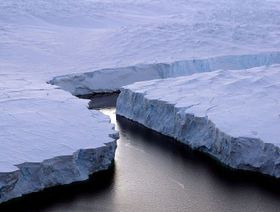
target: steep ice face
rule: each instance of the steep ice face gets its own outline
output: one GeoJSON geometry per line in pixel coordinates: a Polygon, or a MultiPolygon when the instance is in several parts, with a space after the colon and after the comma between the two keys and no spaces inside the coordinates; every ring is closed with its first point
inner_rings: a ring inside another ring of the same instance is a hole
{"type": "Polygon", "coordinates": [[[171,63],[142,64],[138,65],[119,68],[103,69],[81,74],[74,74],[55,77],[49,82],[52,84],[57,85],[64,90],[68,91],[74,95],[83,95],[101,92],[112,92],[119,91],[121,87],[136,82],[155,79],[161,79],[173,77],[190,75],[195,73],[206,72],[223,69],[224,70],[239,70],[261,66],[276,64],[280,64],[280,52],[269,52],[265,53],[248,55],[231,55],[211,58],[203,59],[195,59],[179,61],[171,63]]]}
{"type": "Polygon", "coordinates": [[[147,127],[174,138],[181,142],[211,155],[222,162],[234,168],[261,172],[279,178],[280,176],[280,168],[279,164],[280,158],[280,115],[280,100],[280,88],[279,84],[280,78],[280,65],[275,66],[255,68],[244,71],[216,71],[207,73],[195,74],[190,76],[135,83],[122,88],[117,104],[117,114],[126,117],[142,124],[147,127]]]}

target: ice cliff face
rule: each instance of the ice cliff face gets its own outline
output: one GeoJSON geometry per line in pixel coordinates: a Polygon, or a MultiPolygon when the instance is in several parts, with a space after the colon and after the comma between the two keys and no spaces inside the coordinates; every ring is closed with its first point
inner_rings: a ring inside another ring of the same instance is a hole
{"type": "Polygon", "coordinates": [[[90,175],[96,172],[109,169],[112,164],[114,159],[116,146],[116,142],[106,143],[103,147],[101,147],[90,149],[82,149],[75,152],[71,155],[58,156],[54,158],[45,160],[41,162],[27,162],[17,165],[18,170],[11,172],[0,172],[0,203],[23,195],[42,190],[49,187],[68,184],[79,181],[87,180],[90,175]]]}
{"type": "Polygon", "coordinates": [[[133,120],[145,126],[163,134],[174,138],[181,142],[201,151],[207,153],[223,163],[233,168],[260,172],[269,175],[280,178],[280,131],[280,111],[279,107],[280,91],[279,83],[280,77],[280,66],[274,66],[272,67],[264,67],[252,69],[245,71],[218,71],[162,80],[156,80],[144,82],[139,82],[122,88],[117,104],[117,114],[133,120]]]}
{"type": "Polygon", "coordinates": [[[169,63],[142,64],[133,66],[119,68],[103,69],[81,74],[74,74],[55,77],[49,82],[52,84],[57,85],[63,89],[68,91],[75,95],[83,95],[101,92],[114,92],[119,90],[123,86],[136,82],[148,80],[190,75],[194,73],[207,72],[221,69],[226,70],[239,70],[261,66],[276,64],[280,63],[280,52],[269,52],[265,53],[248,55],[232,55],[217,57],[202,59],[193,59],[180,61],[169,63]]]}

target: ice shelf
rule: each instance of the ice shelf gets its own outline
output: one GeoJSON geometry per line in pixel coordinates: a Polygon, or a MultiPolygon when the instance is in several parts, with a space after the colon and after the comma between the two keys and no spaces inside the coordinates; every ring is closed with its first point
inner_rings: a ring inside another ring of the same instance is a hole
{"type": "Polygon", "coordinates": [[[190,0],[186,2],[179,0],[104,0],[35,0],[1,0],[0,5],[0,202],[48,187],[86,179],[91,173],[108,168],[113,160],[115,149],[115,134],[107,117],[96,111],[88,111],[87,102],[77,99],[69,94],[80,95],[96,92],[113,92],[128,84],[137,81],[188,75],[198,72],[214,71],[218,69],[243,69],[280,63],[279,20],[279,1],[237,0],[233,1],[223,0],[190,0]],[[55,85],[47,85],[46,81],[55,85]]]}
{"type": "MultiPolygon", "coordinates": [[[[88,102],[84,100],[80,100],[68,93],[49,85],[34,82],[22,81],[16,76],[10,78],[5,77],[5,82],[0,85],[2,93],[0,95],[0,141],[0,203],[25,194],[41,190],[45,188],[57,185],[67,184],[88,179],[89,175],[99,171],[108,169],[113,162],[115,153],[117,134],[112,125],[108,117],[97,111],[90,111],[87,107],[88,102]]],[[[0,80],[4,76],[0,76],[0,80]]]]}
{"type": "Polygon", "coordinates": [[[122,88],[117,103],[117,114],[128,118],[165,135],[170,136],[191,147],[207,153],[230,167],[238,169],[256,171],[279,178],[280,174],[280,99],[280,65],[237,71],[219,71],[197,74],[190,76],[135,83],[122,88]]]}

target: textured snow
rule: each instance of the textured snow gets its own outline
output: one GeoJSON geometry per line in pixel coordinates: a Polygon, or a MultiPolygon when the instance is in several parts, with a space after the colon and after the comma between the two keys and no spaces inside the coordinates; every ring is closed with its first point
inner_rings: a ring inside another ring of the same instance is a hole
{"type": "Polygon", "coordinates": [[[172,1],[166,0],[108,0],[104,1],[92,0],[51,0],[47,1],[41,0],[32,1],[28,0],[10,0],[0,2],[0,32],[1,60],[21,64],[27,67],[24,73],[35,73],[44,80],[50,79],[55,76],[76,73],[82,73],[105,68],[125,67],[141,63],[149,64],[163,62],[168,63],[181,60],[206,58],[229,55],[256,54],[266,52],[279,51],[280,47],[279,35],[280,31],[280,22],[279,18],[280,12],[279,1],[234,0],[236,1],[220,0],[211,1],[207,0],[176,0],[172,1]]]}
{"type": "Polygon", "coordinates": [[[234,168],[257,171],[280,178],[280,130],[280,65],[274,65],[276,66],[255,68],[246,70],[224,71],[223,70],[206,73],[196,74],[190,76],[134,83],[134,84],[123,87],[117,103],[117,114],[121,115],[140,123],[163,134],[170,136],[196,149],[206,152],[210,154],[224,163],[234,168]]]}
{"type": "MultiPolygon", "coordinates": [[[[76,7],[72,8],[73,1],[69,0],[63,3],[56,1],[59,13],[48,10],[54,1],[45,2],[44,12],[46,10],[54,16],[62,29],[66,18],[72,21],[68,26],[66,36],[60,33],[56,36],[64,38],[55,52],[61,59],[61,52],[71,60],[67,60],[67,65],[71,67],[71,76],[56,78],[51,82],[75,94],[84,94],[93,92],[113,91],[124,85],[140,80],[154,79],[158,77],[158,73],[150,65],[147,70],[136,64],[172,63],[176,61],[186,61],[232,55],[253,55],[265,52],[279,51],[280,43],[279,39],[280,29],[280,12],[279,1],[273,1],[237,0],[233,1],[223,0],[177,0],[171,1],[167,0],[123,1],[86,1],[75,3],[76,7]],[[81,27],[77,29],[76,13],[83,13],[81,27]],[[60,51],[67,47],[70,38],[71,51],[60,51]],[[100,83],[104,79],[109,81],[105,85],[100,83]],[[63,4],[67,4],[67,9],[61,10],[63,4]]],[[[66,75],[69,69],[63,72],[64,66],[60,71],[61,75],[66,75]]],[[[228,57],[223,63],[229,63],[228,57]]],[[[240,65],[245,61],[241,60],[240,65]]],[[[220,69],[228,66],[221,66],[220,69]]]]}

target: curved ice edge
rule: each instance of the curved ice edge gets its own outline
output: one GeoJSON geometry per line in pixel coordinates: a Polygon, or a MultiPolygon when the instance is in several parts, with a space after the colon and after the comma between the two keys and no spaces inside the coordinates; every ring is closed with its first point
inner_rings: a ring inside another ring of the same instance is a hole
{"type": "Polygon", "coordinates": [[[115,140],[100,147],[91,149],[82,149],[78,150],[71,155],[58,156],[50,159],[47,159],[41,162],[27,162],[17,165],[18,170],[6,173],[0,173],[0,203],[31,193],[40,191],[47,188],[59,185],[66,185],[75,182],[87,180],[91,174],[108,169],[113,164],[116,147],[116,141],[118,137],[118,133],[109,136],[115,140]]]}
{"type": "Polygon", "coordinates": [[[241,55],[231,55],[219,56],[210,58],[192,59],[177,61],[169,63],[140,64],[131,66],[93,70],[89,72],[83,73],[72,74],[54,77],[48,83],[58,86],[64,90],[68,91],[74,95],[85,95],[95,93],[107,93],[119,91],[121,87],[135,82],[156,79],[162,79],[166,78],[190,75],[194,73],[207,72],[223,69],[224,70],[239,70],[276,64],[280,64],[280,52],[262,52],[264,53],[241,55]]]}
{"type": "Polygon", "coordinates": [[[208,154],[219,161],[228,166],[235,169],[257,172],[277,178],[280,178],[280,147],[271,143],[266,143],[259,139],[247,137],[233,137],[219,130],[212,121],[205,117],[197,117],[192,114],[181,112],[181,110],[174,105],[167,102],[154,99],[148,99],[141,93],[134,92],[123,87],[117,102],[117,108],[116,113],[119,115],[141,124],[164,135],[171,137],[182,143],[187,145],[196,150],[198,150],[208,154]],[[152,107],[157,109],[152,113],[147,109],[152,107]]]}

